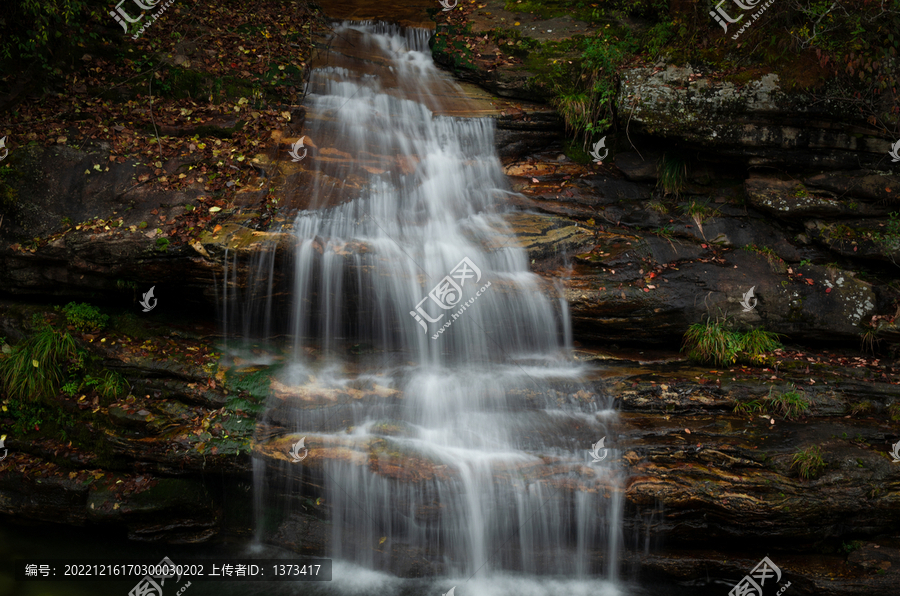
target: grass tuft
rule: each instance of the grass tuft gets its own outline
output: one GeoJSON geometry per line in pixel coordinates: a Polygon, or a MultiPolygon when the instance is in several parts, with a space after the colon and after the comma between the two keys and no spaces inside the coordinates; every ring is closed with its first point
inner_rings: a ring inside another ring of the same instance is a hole
{"type": "Polygon", "coordinates": [[[708,319],[706,323],[695,323],[690,326],[684,337],[682,351],[687,351],[688,358],[700,363],[709,363],[721,366],[731,364],[739,360],[754,364],[764,363],[766,359],[766,353],[782,347],[777,340],[778,334],[759,329],[755,329],[745,332],[731,330],[724,321],[708,319]]]}
{"type": "Polygon", "coordinates": [[[786,418],[794,418],[809,411],[811,402],[805,398],[802,394],[794,389],[784,393],[777,397],[770,398],[775,410],[780,413],[786,418]]]}
{"type": "Polygon", "coordinates": [[[870,414],[874,410],[874,406],[871,401],[866,400],[848,405],[847,409],[850,415],[855,416],[861,414],[870,414]]]}
{"type": "Polygon", "coordinates": [[[768,396],[762,399],[736,403],[733,410],[734,413],[750,415],[770,411],[782,414],[786,418],[793,418],[810,411],[811,402],[805,398],[802,394],[794,389],[793,389],[773,398],[771,389],[768,396]]]}
{"type": "MultiPolygon", "coordinates": [[[[93,388],[103,397],[108,399],[118,397],[124,394],[128,387],[126,379],[120,374],[106,369],[101,375],[96,377],[89,375],[85,376],[81,386],[93,388]]],[[[66,385],[62,388],[66,391],[66,385]]]]}
{"type": "Polygon", "coordinates": [[[736,403],[733,412],[737,414],[742,414],[751,415],[765,411],[765,406],[763,400],[751,400],[753,401],[740,402],[736,403]]]}
{"type": "Polygon", "coordinates": [[[822,451],[819,446],[814,445],[797,452],[792,459],[791,469],[797,468],[801,478],[806,479],[812,479],[818,477],[825,467],[825,462],[822,456],[822,451]]]}
{"type": "Polygon", "coordinates": [[[881,329],[872,326],[868,326],[863,328],[860,335],[861,343],[861,351],[868,352],[873,355],[876,353],[878,344],[880,344],[881,340],[878,336],[881,329]]]}
{"type": "Polygon", "coordinates": [[[702,201],[695,199],[693,199],[686,204],[680,206],[681,211],[692,218],[698,225],[703,223],[714,214],[714,210],[710,208],[708,199],[702,201]]]}
{"type": "Polygon", "coordinates": [[[777,340],[778,334],[766,331],[760,328],[756,328],[744,333],[743,333],[740,340],[742,349],[749,357],[752,363],[762,363],[765,359],[765,353],[779,349],[783,346],[777,340]]]}
{"type": "Polygon", "coordinates": [[[658,170],[658,178],[657,187],[662,189],[664,196],[671,194],[678,197],[684,187],[687,176],[687,163],[680,155],[668,153],[664,153],[659,163],[658,170]]]}
{"type": "Polygon", "coordinates": [[[35,400],[56,395],[65,377],[66,364],[79,359],[75,340],[70,334],[47,325],[38,330],[33,336],[15,346],[10,354],[0,360],[0,385],[11,399],[22,400],[35,400]]]}
{"type": "Polygon", "coordinates": [[[79,303],[71,302],[62,307],[62,311],[66,318],[67,323],[79,331],[85,333],[92,331],[100,331],[104,329],[108,320],[108,316],[101,314],[97,308],[86,303],[79,303]]]}
{"type": "Polygon", "coordinates": [[[891,421],[896,422],[900,422],[900,402],[893,402],[888,407],[888,414],[891,421]]]}

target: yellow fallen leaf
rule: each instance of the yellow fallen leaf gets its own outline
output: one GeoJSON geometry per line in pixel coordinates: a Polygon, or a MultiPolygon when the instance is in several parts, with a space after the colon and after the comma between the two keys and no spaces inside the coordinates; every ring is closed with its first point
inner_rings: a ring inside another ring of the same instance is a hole
{"type": "Polygon", "coordinates": [[[38,368],[39,366],[39,361],[35,359],[32,360],[33,367],[38,368]]]}
{"type": "Polygon", "coordinates": [[[209,254],[202,245],[199,241],[195,241],[189,244],[194,250],[203,256],[209,258],[210,256],[209,254]]]}
{"type": "Polygon", "coordinates": [[[215,213],[221,211],[221,208],[217,206],[216,206],[209,208],[209,212],[211,213],[215,213]]]}

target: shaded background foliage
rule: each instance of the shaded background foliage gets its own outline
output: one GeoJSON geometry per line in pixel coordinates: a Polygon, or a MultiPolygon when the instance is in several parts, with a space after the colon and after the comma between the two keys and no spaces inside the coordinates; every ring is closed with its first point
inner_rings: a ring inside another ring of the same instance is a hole
{"type": "Polygon", "coordinates": [[[0,5],[0,28],[4,43],[0,45],[0,65],[7,71],[24,70],[34,75],[36,66],[44,70],[52,70],[78,46],[96,38],[97,34],[89,23],[108,11],[109,2],[105,0],[5,0],[0,5]]]}

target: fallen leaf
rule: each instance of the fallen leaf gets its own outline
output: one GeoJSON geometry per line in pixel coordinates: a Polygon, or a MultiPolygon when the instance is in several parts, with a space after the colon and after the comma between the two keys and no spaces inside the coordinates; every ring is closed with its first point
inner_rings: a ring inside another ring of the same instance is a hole
{"type": "Polygon", "coordinates": [[[193,241],[190,245],[194,250],[206,258],[210,258],[210,256],[203,246],[199,241],[193,241]]]}

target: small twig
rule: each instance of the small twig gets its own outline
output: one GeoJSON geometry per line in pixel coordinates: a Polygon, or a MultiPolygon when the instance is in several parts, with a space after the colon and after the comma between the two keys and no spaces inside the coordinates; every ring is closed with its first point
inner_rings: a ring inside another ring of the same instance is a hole
{"type": "Polygon", "coordinates": [[[635,99],[632,103],[632,109],[630,113],[628,121],[626,124],[626,137],[628,138],[629,142],[641,158],[643,162],[644,159],[630,138],[629,131],[630,122],[637,104],[635,99]]]}
{"type": "Polygon", "coordinates": [[[149,81],[150,105],[150,111],[149,111],[154,130],[158,144],[159,154],[162,160],[162,154],[161,143],[153,114],[153,107],[152,84],[152,75],[149,81]]]}

